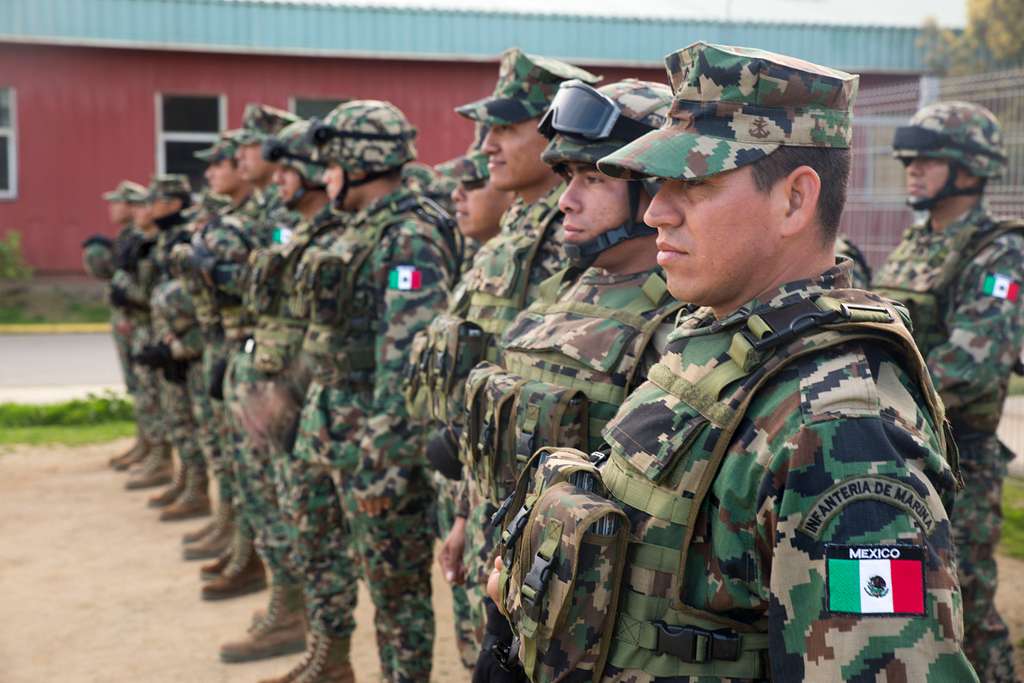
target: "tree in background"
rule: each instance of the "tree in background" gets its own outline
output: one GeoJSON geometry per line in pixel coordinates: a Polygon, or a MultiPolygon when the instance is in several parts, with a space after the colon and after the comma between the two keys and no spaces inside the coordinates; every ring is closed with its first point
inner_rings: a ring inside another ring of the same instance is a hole
{"type": "Polygon", "coordinates": [[[940,75],[963,75],[990,70],[1024,66],[1024,42],[1021,38],[1024,33],[1024,3],[1019,0],[967,0],[968,23],[963,32],[940,28],[934,19],[929,19],[925,24],[919,46],[925,50],[925,63],[930,72],[940,75]]]}

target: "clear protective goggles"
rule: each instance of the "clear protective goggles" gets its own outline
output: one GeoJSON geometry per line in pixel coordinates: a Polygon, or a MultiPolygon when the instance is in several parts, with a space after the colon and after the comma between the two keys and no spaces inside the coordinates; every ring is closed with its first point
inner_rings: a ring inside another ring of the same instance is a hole
{"type": "Polygon", "coordinates": [[[561,83],[549,108],[541,120],[537,130],[550,140],[556,134],[571,135],[594,141],[612,138],[627,141],[633,140],[655,129],[621,114],[621,109],[612,99],[580,80],[572,79],[561,83]]]}

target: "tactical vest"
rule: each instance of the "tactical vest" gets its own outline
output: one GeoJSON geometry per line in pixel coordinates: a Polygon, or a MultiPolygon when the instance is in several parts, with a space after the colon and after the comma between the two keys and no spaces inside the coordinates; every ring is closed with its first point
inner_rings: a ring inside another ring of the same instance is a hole
{"type": "MultiPolygon", "coordinates": [[[[968,265],[987,247],[1004,235],[1011,233],[1024,234],[1024,220],[1010,220],[997,223],[986,233],[979,237],[980,226],[973,226],[944,241],[940,253],[923,253],[916,235],[926,227],[922,225],[912,227],[879,273],[874,283],[874,291],[904,304],[908,310],[913,324],[913,335],[923,356],[927,357],[932,350],[949,340],[950,332],[946,324],[946,314],[952,304],[951,297],[960,277],[968,265]]],[[[999,408],[1004,398],[995,392],[983,400],[961,409],[966,414],[956,416],[957,424],[964,430],[994,433],[998,425],[999,408]]]]}
{"type": "Polygon", "coordinates": [[[300,262],[296,278],[300,297],[308,301],[310,320],[301,347],[310,359],[314,381],[324,386],[335,388],[346,386],[367,391],[372,386],[375,368],[375,341],[379,327],[377,293],[361,275],[364,265],[390,229],[408,219],[409,213],[413,213],[442,230],[442,222],[451,221],[447,216],[435,214],[433,203],[427,204],[417,195],[407,195],[380,207],[378,211],[388,210],[384,220],[371,218],[366,223],[346,230],[327,248],[314,247],[306,250],[300,262]]]}
{"type": "Polygon", "coordinates": [[[942,405],[930,382],[928,370],[901,318],[901,310],[858,290],[834,290],[825,295],[724,320],[701,336],[688,337],[679,357],[671,353],[650,370],[648,383],[629,397],[605,432],[611,455],[541,449],[525,469],[513,494],[495,517],[504,524],[501,549],[506,567],[501,576],[502,605],[520,639],[519,654],[533,682],[551,681],[567,675],[573,680],[601,680],[606,667],[643,672],[652,677],[707,676],[717,678],[767,679],[767,618],[745,623],[682,603],[685,572],[703,572],[703,558],[689,556],[691,544],[704,541],[695,532],[696,521],[735,433],[760,389],[792,362],[853,341],[887,346],[921,388],[945,453],[947,439],[942,405]]]}
{"type": "Polygon", "coordinates": [[[301,258],[316,237],[341,225],[337,220],[327,220],[315,226],[302,222],[295,229],[282,225],[275,230],[275,243],[268,247],[255,249],[249,256],[250,271],[244,301],[245,308],[257,318],[254,333],[254,365],[259,371],[272,374],[281,372],[301,348],[308,320],[305,315],[297,315],[294,308],[297,274],[301,258]]]}
{"type": "Polygon", "coordinates": [[[412,346],[405,396],[410,415],[446,423],[461,416],[464,384],[470,370],[483,360],[493,361],[497,358],[496,341],[527,304],[531,273],[541,247],[562,215],[557,208],[559,193],[551,192],[541,201],[527,207],[519,223],[536,227],[532,230],[504,231],[481,247],[473,266],[453,293],[448,310],[433,320],[426,331],[417,335],[412,346]]]}
{"type": "MultiPolygon", "coordinates": [[[[214,284],[211,293],[212,301],[218,312],[221,324],[226,338],[231,341],[238,341],[249,335],[253,321],[251,316],[247,315],[240,296],[228,294],[214,284]]],[[[214,229],[226,230],[236,236],[250,254],[254,248],[254,243],[246,233],[231,222],[221,220],[208,222],[202,229],[193,236],[192,243],[193,250],[198,254],[203,252],[210,253],[211,249],[208,244],[211,238],[210,232],[214,229]]],[[[220,217],[227,218],[228,214],[220,217]]]]}
{"type": "Polygon", "coordinates": [[[542,443],[585,449],[600,447],[602,430],[632,388],[641,380],[636,374],[656,331],[683,306],[669,295],[666,283],[658,272],[632,277],[631,300],[611,306],[577,300],[586,292],[580,289],[610,289],[613,285],[568,281],[568,268],[541,284],[539,298],[518,316],[500,342],[500,362],[481,362],[468,375],[465,393],[466,415],[461,454],[481,491],[497,506],[506,496],[524,464],[542,443]]]}

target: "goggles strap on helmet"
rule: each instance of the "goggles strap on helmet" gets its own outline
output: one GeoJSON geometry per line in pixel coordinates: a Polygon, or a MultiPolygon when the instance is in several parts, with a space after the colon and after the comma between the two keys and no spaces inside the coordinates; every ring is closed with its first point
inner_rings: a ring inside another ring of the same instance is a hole
{"type": "Polygon", "coordinates": [[[643,188],[641,181],[628,181],[629,205],[629,218],[620,225],[605,232],[591,240],[579,245],[565,244],[564,249],[568,259],[574,268],[584,270],[592,265],[600,254],[617,245],[628,240],[640,237],[644,237],[656,234],[656,230],[636,218],[639,209],[640,193],[643,188]]]}

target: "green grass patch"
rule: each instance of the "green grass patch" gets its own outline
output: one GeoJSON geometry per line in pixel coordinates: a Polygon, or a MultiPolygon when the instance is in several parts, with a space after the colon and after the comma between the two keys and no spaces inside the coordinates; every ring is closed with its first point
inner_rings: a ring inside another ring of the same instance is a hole
{"type": "Polygon", "coordinates": [[[0,429],[0,446],[21,445],[60,445],[75,446],[107,442],[134,435],[136,428],[134,421],[115,421],[88,425],[62,426],[64,425],[46,426],[16,427],[0,429]]]}
{"type": "Polygon", "coordinates": [[[134,422],[132,402],[126,398],[112,394],[90,395],[86,398],[52,404],[37,405],[33,404],[5,403],[0,404],[0,428],[4,431],[21,428],[50,427],[70,427],[93,426],[111,423],[134,422]]]}
{"type": "Polygon", "coordinates": [[[111,310],[106,298],[106,284],[99,280],[83,278],[56,278],[34,277],[29,279],[9,280],[0,279],[0,324],[85,323],[100,323],[110,321],[111,310]]]}
{"type": "Polygon", "coordinates": [[[1024,394],[1024,377],[1015,374],[1011,376],[1009,387],[1009,395],[1019,395],[1024,394]]]}
{"type": "Polygon", "coordinates": [[[1000,546],[1003,553],[1017,558],[1024,559],[1024,481],[1013,478],[1007,478],[1004,483],[1003,494],[1003,511],[1004,521],[1000,546]]]}

